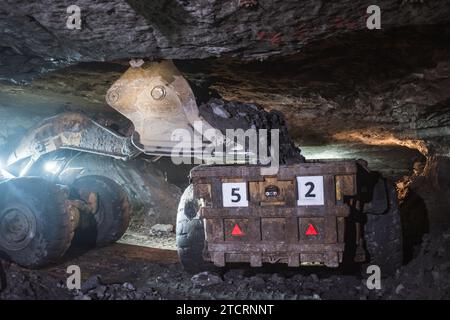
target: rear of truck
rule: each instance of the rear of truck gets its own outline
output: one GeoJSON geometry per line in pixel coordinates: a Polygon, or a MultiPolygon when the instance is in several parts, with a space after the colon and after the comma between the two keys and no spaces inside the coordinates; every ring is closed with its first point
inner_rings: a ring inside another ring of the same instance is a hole
{"type": "Polygon", "coordinates": [[[293,165],[281,165],[276,176],[262,176],[260,166],[198,166],[191,171],[194,197],[199,203],[198,217],[204,223],[205,243],[202,254],[203,260],[213,262],[215,266],[224,267],[227,263],[244,262],[256,268],[264,263],[283,263],[293,267],[308,265],[323,265],[329,267],[338,267],[343,260],[345,245],[344,238],[347,218],[351,210],[349,205],[357,192],[357,165],[355,161],[327,161],[300,163],[293,165]]]}

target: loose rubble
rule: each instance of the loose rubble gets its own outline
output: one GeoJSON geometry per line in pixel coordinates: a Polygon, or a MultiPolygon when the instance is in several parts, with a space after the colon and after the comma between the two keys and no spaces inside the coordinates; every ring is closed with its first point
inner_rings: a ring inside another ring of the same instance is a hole
{"type": "Polygon", "coordinates": [[[304,268],[298,269],[272,265],[261,268],[250,268],[244,265],[237,265],[227,269],[193,275],[184,272],[175,259],[168,261],[150,261],[133,255],[125,261],[120,250],[116,256],[102,252],[102,248],[93,253],[94,258],[82,255],[74,260],[48,270],[26,270],[12,263],[4,261],[0,279],[6,280],[6,286],[0,293],[0,299],[65,299],[88,300],[123,300],[134,299],[138,300],[171,299],[281,299],[286,300],[325,299],[450,299],[450,230],[438,235],[426,235],[417,256],[410,263],[399,269],[394,276],[382,279],[382,288],[378,290],[369,290],[366,285],[366,275],[357,273],[347,274],[340,269],[336,270],[321,268],[304,268]],[[93,273],[83,281],[80,290],[68,290],[66,286],[66,277],[65,268],[72,263],[80,264],[81,270],[92,269],[93,273]]]}
{"type": "Polygon", "coordinates": [[[167,234],[173,232],[174,228],[175,227],[171,224],[156,224],[150,228],[150,233],[158,234],[159,233],[167,234]]]}
{"type": "Polygon", "coordinates": [[[207,287],[222,283],[223,281],[219,275],[212,273],[205,271],[207,272],[202,272],[193,276],[191,279],[192,283],[195,287],[207,287]]]}

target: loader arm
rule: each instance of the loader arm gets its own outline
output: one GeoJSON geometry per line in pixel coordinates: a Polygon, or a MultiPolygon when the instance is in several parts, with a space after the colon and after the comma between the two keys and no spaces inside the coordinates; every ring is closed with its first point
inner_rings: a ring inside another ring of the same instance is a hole
{"type": "MultiPolygon", "coordinates": [[[[226,163],[244,163],[250,161],[258,162],[258,155],[240,142],[231,141],[224,133],[228,129],[267,128],[262,124],[272,123],[268,128],[273,128],[273,119],[283,118],[273,113],[269,113],[260,107],[231,104],[227,112],[226,106],[220,106],[213,102],[211,108],[202,105],[200,111],[194,94],[188,82],[169,59],[158,62],[150,62],[139,65],[132,65],[110,88],[106,94],[106,101],[110,106],[128,119],[133,124],[133,130],[124,136],[82,114],[76,113],[65,113],[44,120],[29,131],[8,159],[8,167],[19,162],[23,176],[42,155],[61,149],[69,149],[102,155],[124,160],[132,158],[141,153],[158,156],[198,158],[207,163],[219,159],[225,159],[226,163]],[[233,148],[224,150],[223,146],[231,144],[233,148]],[[248,120],[252,114],[256,117],[253,122],[248,120]],[[204,150],[214,150],[210,155],[204,150]],[[237,118],[233,120],[233,112],[237,118]],[[24,166],[24,158],[28,161],[24,166]]],[[[303,161],[286,131],[282,135],[280,141],[284,144],[282,148],[288,156],[303,161]]],[[[284,120],[277,124],[284,126],[284,120]]]]}
{"type": "Polygon", "coordinates": [[[27,133],[13,153],[9,157],[7,163],[8,167],[22,161],[28,161],[21,171],[21,176],[25,175],[27,171],[35,161],[44,155],[59,149],[70,149],[103,155],[119,159],[126,160],[130,159],[138,155],[140,151],[134,147],[131,141],[131,136],[122,136],[115,132],[99,124],[85,115],[77,113],[64,113],[53,117],[45,119],[38,124],[27,133]]]}

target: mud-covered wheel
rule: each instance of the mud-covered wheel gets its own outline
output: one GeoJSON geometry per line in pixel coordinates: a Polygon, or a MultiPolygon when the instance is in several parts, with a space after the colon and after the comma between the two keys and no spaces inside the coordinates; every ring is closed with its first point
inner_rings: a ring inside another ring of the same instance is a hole
{"type": "Polygon", "coordinates": [[[73,236],[74,228],[73,217],[66,202],[68,198],[68,192],[60,186],[40,178],[32,178],[12,179],[0,184],[0,251],[5,254],[13,261],[25,267],[32,268],[38,268],[58,261],[70,246],[73,236]]]}
{"type": "Polygon", "coordinates": [[[397,198],[396,190],[394,184],[390,182],[380,178],[375,188],[384,189],[387,194],[389,206],[384,214],[374,215],[376,214],[368,214],[364,229],[365,242],[369,257],[370,264],[380,266],[382,276],[386,276],[394,274],[397,269],[401,267],[403,260],[403,255],[402,232],[401,221],[397,198]]]}
{"type": "Polygon", "coordinates": [[[91,195],[95,194],[97,198],[96,205],[96,211],[93,213],[88,213],[82,212],[80,219],[80,229],[76,231],[82,234],[77,237],[94,237],[95,246],[104,246],[115,242],[121,238],[126,231],[129,225],[131,214],[131,206],[127,194],[117,183],[112,180],[102,176],[86,176],[78,179],[71,185],[71,197],[82,200],[89,204],[91,195]]]}
{"type": "Polygon", "coordinates": [[[197,199],[194,199],[193,186],[189,185],[185,190],[180,200],[178,208],[176,231],[176,240],[178,253],[181,264],[186,271],[193,273],[209,270],[213,268],[212,264],[203,260],[203,252],[205,245],[205,235],[203,222],[199,217],[198,213],[199,207],[197,199]]]}

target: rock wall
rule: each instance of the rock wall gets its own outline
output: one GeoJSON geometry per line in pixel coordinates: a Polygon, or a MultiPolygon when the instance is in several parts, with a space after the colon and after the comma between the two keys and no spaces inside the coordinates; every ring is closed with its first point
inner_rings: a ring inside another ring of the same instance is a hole
{"type": "MultiPolygon", "coordinates": [[[[190,59],[224,56],[256,60],[274,56],[285,56],[300,52],[313,43],[326,39],[366,32],[367,9],[372,3],[362,0],[323,1],[319,0],[257,0],[253,6],[243,6],[243,0],[216,1],[204,0],[149,0],[101,0],[97,1],[81,0],[75,2],[81,11],[81,30],[66,27],[69,15],[67,8],[75,3],[71,0],[42,0],[36,1],[18,0],[5,0],[0,10],[0,35],[4,55],[16,65],[21,65],[22,71],[28,68],[50,67],[52,63],[71,63],[79,61],[104,61],[134,57],[190,59]]],[[[419,2],[415,1],[379,0],[375,3],[382,9],[382,29],[387,30],[433,24],[445,24],[449,22],[448,8],[450,0],[419,2]]]]}

